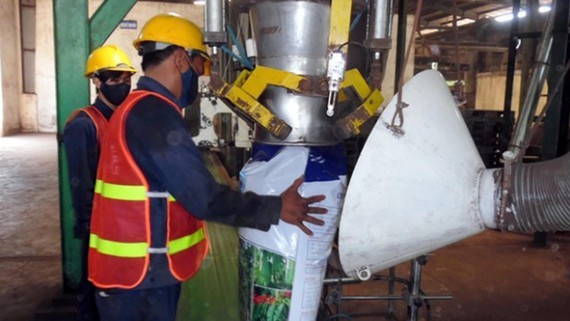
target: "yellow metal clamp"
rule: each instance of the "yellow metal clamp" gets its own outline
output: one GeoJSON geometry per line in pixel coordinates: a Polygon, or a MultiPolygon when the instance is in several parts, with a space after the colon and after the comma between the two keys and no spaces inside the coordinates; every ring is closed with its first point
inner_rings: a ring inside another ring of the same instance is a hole
{"type": "Polygon", "coordinates": [[[301,88],[303,84],[307,79],[301,76],[285,71],[262,66],[258,66],[252,71],[243,71],[232,84],[225,83],[217,74],[212,74],[210,86],[215,93],[222,98],[229,100],[233,106],[250,117],[266,130],[278,139],[284,139],[291,133],[292,129],[286,122],[279,118],[257,100],[269,85],[283,87],[295,92],[302,92],[301,88]]]}
{"type": "MultiPolygon", "coordinates": [[[[276,116],[257,100],[269,85],[282,87],[301,94],[307,94],[306,86],[311,80],[307,78],[285,71],[262,66],[258,66],[252,71],[243,71],[232,84],[225,83],[219,76],[212,74],[210,86],[217,95],[231,102],[233,106],[251,118],[275,137],[285,139],[290,133],[292,129],[286,122],[276,116]]],[[[337,121],[334,126],[334,135],[340,139],[345,139],[359,133],[361,125],[373,116],[384,100],[384,98],[379,90],[370,88],[365,80],[356,68],[345,72],[344,79],[340,86],[340,97],[342,101],[345,97],[343,91],[352,88],[362,103],[353,111],[343,118],[337,121]]]]}
{"type": "Polygon", "coordinates": [[[306,80],[304,77],[285,71],[263,66],[257,66],[247,78],[241,87],[245,91],[253,97],[258,98],[269,85],[283,87],[296,92],[301,92],[301,84],[306,80]]]}
{"type": "Polygon", "coordinates": [[[360,132],[360,126],[373,116],[384,100],[384,97],[378,89],[371,89],[365,80],[357,69],[353,69],[346,72],[344,77],[345,79],[340,86],[340,90],[345,90],[349,88],[352,88],[362,102],[358,107],[346,116],[335,123],[334,128],[334,135],[339,139],[345,139],[357,134],[360,132]]]}

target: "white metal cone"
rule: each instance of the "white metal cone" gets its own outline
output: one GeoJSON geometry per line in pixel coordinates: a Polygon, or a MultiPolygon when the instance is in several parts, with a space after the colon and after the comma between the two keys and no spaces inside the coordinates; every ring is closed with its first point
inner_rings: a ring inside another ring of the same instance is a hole
{"type": "Polygon", "coordinates": [[[366,142],[349,183],[341,217],[339,236],[339,254],[344,271],[350,276],[365,279],[374,273],[478,233],[484,229],[479,207],[479,185],[485,167],[461,115],[441,74],[437,71],[430,70],[419,73],[403,87],[403,101],[409,105],[403,111],[403,135],[399,136],[388,128],[396,111],[397,95],[389,104],[379,119],[366,142]]]}

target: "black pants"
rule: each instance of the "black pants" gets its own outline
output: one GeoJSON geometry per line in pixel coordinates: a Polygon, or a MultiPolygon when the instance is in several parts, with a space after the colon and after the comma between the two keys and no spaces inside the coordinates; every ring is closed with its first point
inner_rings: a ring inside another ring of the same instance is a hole
{"type": "Polygon", "coordinates": [[[81,240],[81,276],[76,297],[78,317],[77,321],[95,321],[99,320],[99,316],[95,300],[95,288],[93,284],[88,281],[88,266],[87,261],[89,246],[89,230],[85,231],[82,231],[79,236],[81,240]]]}
{"type": "Polygon", "coordinates": [[[155,288],[128,290],[110,290],[98,289],[96,295],[96,300],[100,315],[102,321],[175,321],[177,306],[181,290],[181,283],[155,288]]]}

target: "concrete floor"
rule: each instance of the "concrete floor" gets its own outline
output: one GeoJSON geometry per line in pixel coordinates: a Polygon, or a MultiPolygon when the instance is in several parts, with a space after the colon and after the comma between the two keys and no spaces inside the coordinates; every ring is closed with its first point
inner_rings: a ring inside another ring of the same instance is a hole
{"type": "MultiPolygon", "coordinates": [[[[570,314],[565,307],[570,301],[570,235],[565,233],[549,234],[547,248],[534,248],[530,246],[532,235],[503,233],[488,231],[479,235],[434,252],[424,269],[422,288],[427,295],[452,295],[451,301],[430,301],[431,320],[476,321],[570,321],[570,314]]],[[[0,321],[26,321],[34,319],[34,315],[39,306],[57,296],[62,291],[59,226],[58,186],[56,141],[54,134],[22,134],[16,136],[0,138],[0,237],[0,321]]],[[[406,306],[401,300],[394,303],[394,316],[387,316],[387,303],[383,301],[343,301],[342,310],[350,316],[333,320],[406,320],[406,306]]],[[[345,295],[385,295],[388,290],[386,281],[370,281],[341,287],[345,295]]],[[[397,275],[408,279],[409,263],[397,266],[397,275]]],[[[401,295],[405,292],[403,284],[397,284],[394,295],[401,295]]],[[[419,320],[427,320],[425,305],[420,310],[419,320]]]]}
{"type": "Polygon", "coordinates": [[[2,244],[0,248],[0,320],[21,321],[33,320],[34,313],[39,305],[53,297],[61,290],[61,269],[59,227],[59,214],[57,156],[57,144],[54,134],[24,134],[15,136],[0,138],[0,237],[2,244]]]}
{"type": "MultiPolygon", "coordinates": [[[[430,301],[431,318],[427,317],[426,304],[420,308],[418,320],[491,321],[569,321],[570,317],[567,306],[570,302],[570,235],[565,233],[549,235],[547,248],[535,248],[531,246],[533,235],[505,233],[494,231],[487,231],[481,234],[439,250],[428,256],[428,262],[423,269],[422,278],[422,289],[426,295],[452,295],[452,300],[430,301]]],[[[382,320],[407,320],[407,306],[403,300],[394,301],[395,312],[393,316],[387,316],[387,301],[344,301],[342,309],[351,316],[353,320],[363,321],[382,320]]],[[[343,286],[343,295],[384,295],[388,293],[386,281],[369,281],[365,283],[343,286]]],[[[396,275],[408,279],[410,270],[410,262],[397,266],[396,275]]],[[[402,296],[407,292],[404,285],[396,283],[394,295],[402,296]]],[[[379,275],[387,275],[388,271],[381,271],[379,275]]]]}

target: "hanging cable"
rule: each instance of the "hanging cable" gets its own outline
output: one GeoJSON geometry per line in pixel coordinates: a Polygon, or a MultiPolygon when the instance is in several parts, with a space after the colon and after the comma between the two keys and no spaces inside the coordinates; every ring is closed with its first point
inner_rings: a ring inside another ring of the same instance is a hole
{"type": "MultiPolygon", "coordinates": [[[[405,71],[408,63],[414,41],[414,37],[416,33],[417,27],[423,4],[423,0],[418,0],[416,7],[416,9],[412,31],[401,70],[400,69],[401,74],[399,75],[398,82],[398,92],[397,99],[396,110],[392,118],[391,123],[388,127],[393,132],[398,135],[403,135],[405,131],[401,128],[404,124],[404,120],[403,109],[409,106],[408,104],[402,101],[402,95],[405,71]],[[396,118],[399,121],[396,125],[396,118]]],[[[399,19],[406,19],[406,17],[399,17],[399,19]]]]}

